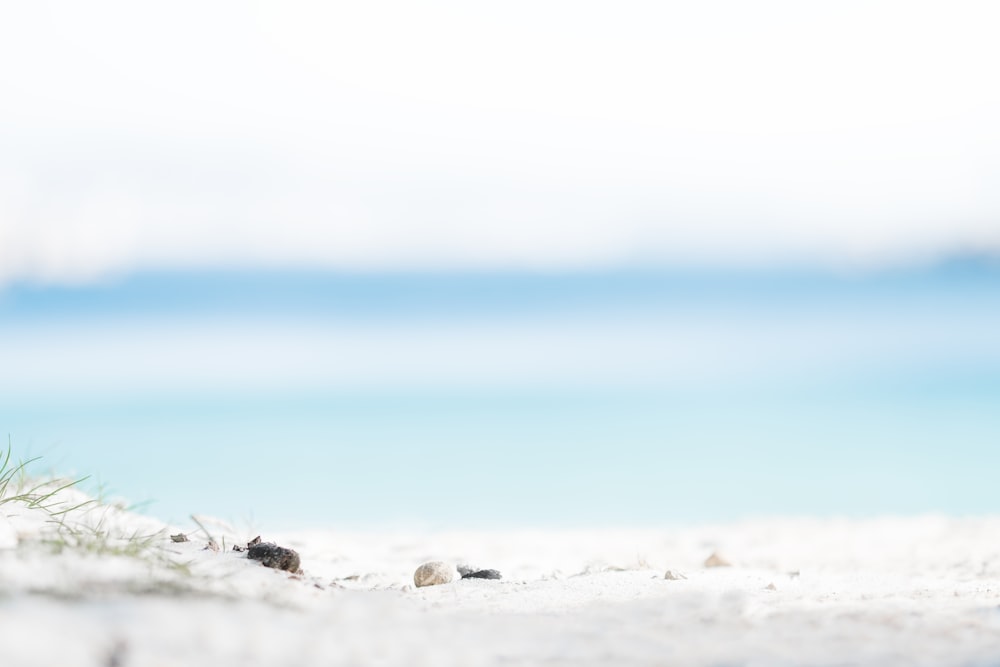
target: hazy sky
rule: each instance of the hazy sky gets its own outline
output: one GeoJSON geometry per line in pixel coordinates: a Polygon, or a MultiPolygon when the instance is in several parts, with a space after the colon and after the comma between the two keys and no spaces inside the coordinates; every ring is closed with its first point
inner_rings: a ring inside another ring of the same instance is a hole
{"type": "Polygon", "coordinates": [[[991,2],[677,2],[333,3],[331,2],[49,2],[7,3],[0,20],[0,283],[20,278],[71,282],[139,269],[213,267],[356,269],[443,268],[560,269],[642,263],[746,264],[819,262],[836,265],[918,259],[956,251],[1000,251],[1000,87],[995,85],[1000,7],[991,2]]]}

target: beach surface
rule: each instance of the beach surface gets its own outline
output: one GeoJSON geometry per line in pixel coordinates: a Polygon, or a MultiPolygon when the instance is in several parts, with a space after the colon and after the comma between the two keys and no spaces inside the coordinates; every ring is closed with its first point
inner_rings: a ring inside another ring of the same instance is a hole
{"type": "Polygon", "coordinates": [[[822,518],[762,519],[722,525],[645,529],[437,531],[316,531],[264,534],[263,540],[296,550],[302,560],[299,573],[267,568],[238,550],[257,535],[204,516],[184,526],[170,526],[112,504],[94,503],[71,509],[88,498],[72,488],[61,491],[43,507],[21,502],[0,503],[0,665],[7,667],[148,667],[174,665],[706,665],[1000,665],[1000,519],[933,516],[855,520],[822,518]],[[414,587],[413,572],[427,560],[500,571],[501,580],[461,579],[433,587],[414,587]],[[170,536],[183,533],[189,541],[176,543],[170,536]]]}

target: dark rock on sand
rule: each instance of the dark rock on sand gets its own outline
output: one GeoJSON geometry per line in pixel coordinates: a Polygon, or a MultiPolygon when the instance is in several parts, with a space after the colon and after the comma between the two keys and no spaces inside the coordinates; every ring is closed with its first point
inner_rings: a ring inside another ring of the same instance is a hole
{"type": "Polygon", "coordinates": [[[270,543],[261,543],[257,537],[257,541],[248,544],[247,555],[249,559],[260,561],[264,566],[296,573],[300,568],[300,558],[298,553],[293,550],[270,543]]]}
{"type": "Polygon", "coordinates": [[[494,569],[484,569],[475,571],[463,572],[461,579],[483,579],[498,580],[502,578],[502,576],[500,572],[494,569]]]}

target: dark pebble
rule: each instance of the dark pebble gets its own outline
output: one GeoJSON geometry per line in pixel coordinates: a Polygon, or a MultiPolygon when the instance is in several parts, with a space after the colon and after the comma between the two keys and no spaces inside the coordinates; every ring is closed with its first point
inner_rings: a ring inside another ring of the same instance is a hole
{"type": "Polygon", "coordinates": [[[293,572],[298,572],[300,565],[300,557],[294,550],[269,543],[251,543],[247,550],[247,558],[260,561],[266,567],[293,572]]]}
{"type": "Polygon", "coordinates": [[[471,578],[497,580],[501,579],[502,577],[499,571],[492,569],[484,569],[461,574],[463,579],[467,579],[471,578]]]}

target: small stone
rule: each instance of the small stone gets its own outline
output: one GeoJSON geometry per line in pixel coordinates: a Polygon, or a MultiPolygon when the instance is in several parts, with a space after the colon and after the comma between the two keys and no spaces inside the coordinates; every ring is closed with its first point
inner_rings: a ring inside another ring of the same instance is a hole
{"type": "Polygon", "coordinates": [[[170,535],[170,539],[175,543],[181,543],[189,541],[188,537],[183,533],[179,533],[171,536],[170,535]]]}
{"type": "Polygon", "coordinates": [[[773,582],[768,584],[765,588],[765,590],[773,591],[777,591],[777,588],[773,582]]]}
{"type": "Polygon", "coordinates": [[[667,570],[664,576],[664,579],[671,580],[686,580],[687,578],[685,575],[679,572],[675,572],[671,570],[667,570]]]}
{"type": "Polygon", "coordinates": [[[720,556],[717,552],[713,552],[705,561],[703,565],[707,568],[722,567],[730,567],[732,564],[720,556]]]}
{"type": "Polygon", "coordinates": [[[449,583],[454,580],[455,570],[451,566],[439,561],[434,561],[425,563],[418,567],[414,574],[414,583],[416,587],[422,587],[449,583]]]}
{"type": "Polygon", "coordinates": [[[300,557],[296,551],[270,543],[252,542],[248,545],[247,558],[260,561],[262,565],[275,569],[284,570],[295,573],[299,571],[300,565],[300,557]]]}
{"type": "Polygon", "coordinates": [[[500,572],[494,569],[485,569],[483,570],[471,571],[462,574],[462,579],[479,579],[498,580],[502,578],[502,576],[500,572]]]}

